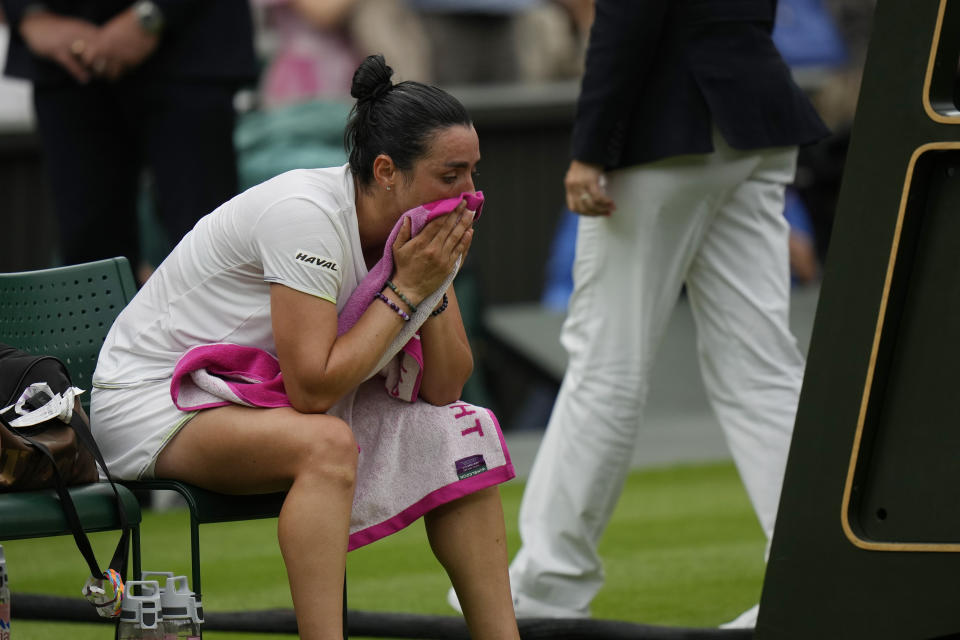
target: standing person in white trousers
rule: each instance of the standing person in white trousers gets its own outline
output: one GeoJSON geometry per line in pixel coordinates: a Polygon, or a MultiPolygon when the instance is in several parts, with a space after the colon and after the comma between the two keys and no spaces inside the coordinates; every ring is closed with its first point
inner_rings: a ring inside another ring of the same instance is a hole
{"type": "Polygon", "coordinates": [[[517,609],[531,616],[584,617],[604,578],[597,545],[618,500],[642,426],[651,365],[684,283],[697,328],[699,358],[705,386],[766,537],[771,538],[805,361],[788,326],[789,296],[788,225],[783,215],[784,186],[793,179],[797,149],[789,147],[756,152],[734,151],[717,136],[715,153],[674,158],[609,173],[608,195],[618,208],[610,217],[585,217],[580,220],[574,276],[575,288],[561,338],[571,360],[528,482],[521,507],[520,524],[523,546],[510,568],[517,609]]]}
{"type": "Polygon", "coordinates": [[[574,271],[574,291],[561,337],[570,361],[519,511],[522,547],[510,567],[514,601],[519,616],[586,617],[605,576],[596,548],[621,492],[635,444],[641,436],[651,365],[682,287],[686,286],[697,329],[699,359],[705,386],[765,534],[771,537],[805,362],[788,327],[789,290],[788,226],[783,216],[784,187],[794,179],[797,145],[820,140],[828,132],[791,76],[770,39],[776,0],[598,0],[573,135],[573,159],[565,181],[568,207],[581,214],[574,271]]]}

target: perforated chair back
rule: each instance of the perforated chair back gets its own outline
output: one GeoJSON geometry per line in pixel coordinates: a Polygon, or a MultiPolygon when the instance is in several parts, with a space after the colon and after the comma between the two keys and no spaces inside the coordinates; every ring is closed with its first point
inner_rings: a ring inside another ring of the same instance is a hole
{"type": "Polygon", "coordinates": [[[31,353],[52,355],[62,360],[69,370],[74,385],[89,391],[80,397],[85,410],[89,411],[89,392],[100,349],[112,323],[136,292],[136,287],[127,258],[119,257],[88,263],[33,271],[0,274],[0,341],[31,353]]]}
{"type": "MultiPolygon", "coordinates": [[[[0,341],[30,353],[53,355],[62,360],[67,367],[74,385],[89,391],[100,348],[115,318],[137,291],[127,258],[114,258],[85,264],[25,272],[0,273],[0,341]]],[[[0,541],[66,535],[72,533],[55,491],[47,490],[0,494],[0,541]]],[[[116,530],[121,527],[115,495],[108,483],[73,486],[69,490],[84,529],[90,531],[116,530]]],[[[132,528],[133,576],[140,575],[139,525],[142,517],[139,502],[127,487],[118,486],[126,518],[132,528]]],[[[89,411],[89,392],[80,396],[85,410],[89,411]]]]}

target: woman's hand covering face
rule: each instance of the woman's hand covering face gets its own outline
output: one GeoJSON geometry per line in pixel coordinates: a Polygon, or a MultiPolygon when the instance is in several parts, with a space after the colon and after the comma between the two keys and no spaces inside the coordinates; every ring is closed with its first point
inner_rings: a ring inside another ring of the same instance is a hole
{"type": "Polygon", "coordinates": [[[399,289],[421,301],[438,288],[453,269],[459,257],[466,256],[472,242],[474,212],[466,209],[466,203],[462,201],[453,212],[433,219],[415,237],[411,237],[410,219],[406,219],[392,246],[395,269],[393,280],[399,289]]]}

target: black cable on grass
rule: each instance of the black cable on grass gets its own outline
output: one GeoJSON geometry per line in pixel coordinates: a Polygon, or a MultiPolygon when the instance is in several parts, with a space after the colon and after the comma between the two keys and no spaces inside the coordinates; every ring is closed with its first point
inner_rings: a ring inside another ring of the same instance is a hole
{"type": "MultiPolygon", "coordinates": [[[[529,619],[520,619],[518,624],[522,640],[750,640],[754,635],[752,630],[732,630],[712,628],[691,628],[649,625],[609,620],[587,619],[529,619]]],[[[348,616],[349,636],[356,637],[409,638],[424,640],[470,640],[462,617],[350,610],[348,616]]],[[[12,617],[16,620],[38,620],[72,622],[113,623],[99,616],[85,599],[34,594],[13,593],[11,605],[12,617]]],[[[292,609],[270,609],[257,611],[227,612],[206,612],[203,630],[208,631],[297,634],[296,620],[292,609]]]]}

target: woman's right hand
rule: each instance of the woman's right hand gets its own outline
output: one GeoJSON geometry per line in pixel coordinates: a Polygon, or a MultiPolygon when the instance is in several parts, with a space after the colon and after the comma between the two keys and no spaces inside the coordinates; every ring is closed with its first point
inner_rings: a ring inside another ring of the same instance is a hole
{"type": "Polygon", "coordinates": [[[453,269],[459,257],[465,257],[471,245],[474,232],[472,228],[475,212],[466,209],[466,203],[462,201],[452,213],[431,220],[416,236],[411,238],[411,219],[406,219],[393,244],[394,274],[391,281],[417,304],[439,288],[447,276],[453,269]]]}
{"type": "Polygon", "coordinates": [[[615,203],[606,193],[604,186],[604,171],[601,165],[586,163],[573,160],[570,165],[564,181],[566,193],[567,207],[572,211],[578,214],[588,216],[610,216],[615,209],[615,203]]]}

